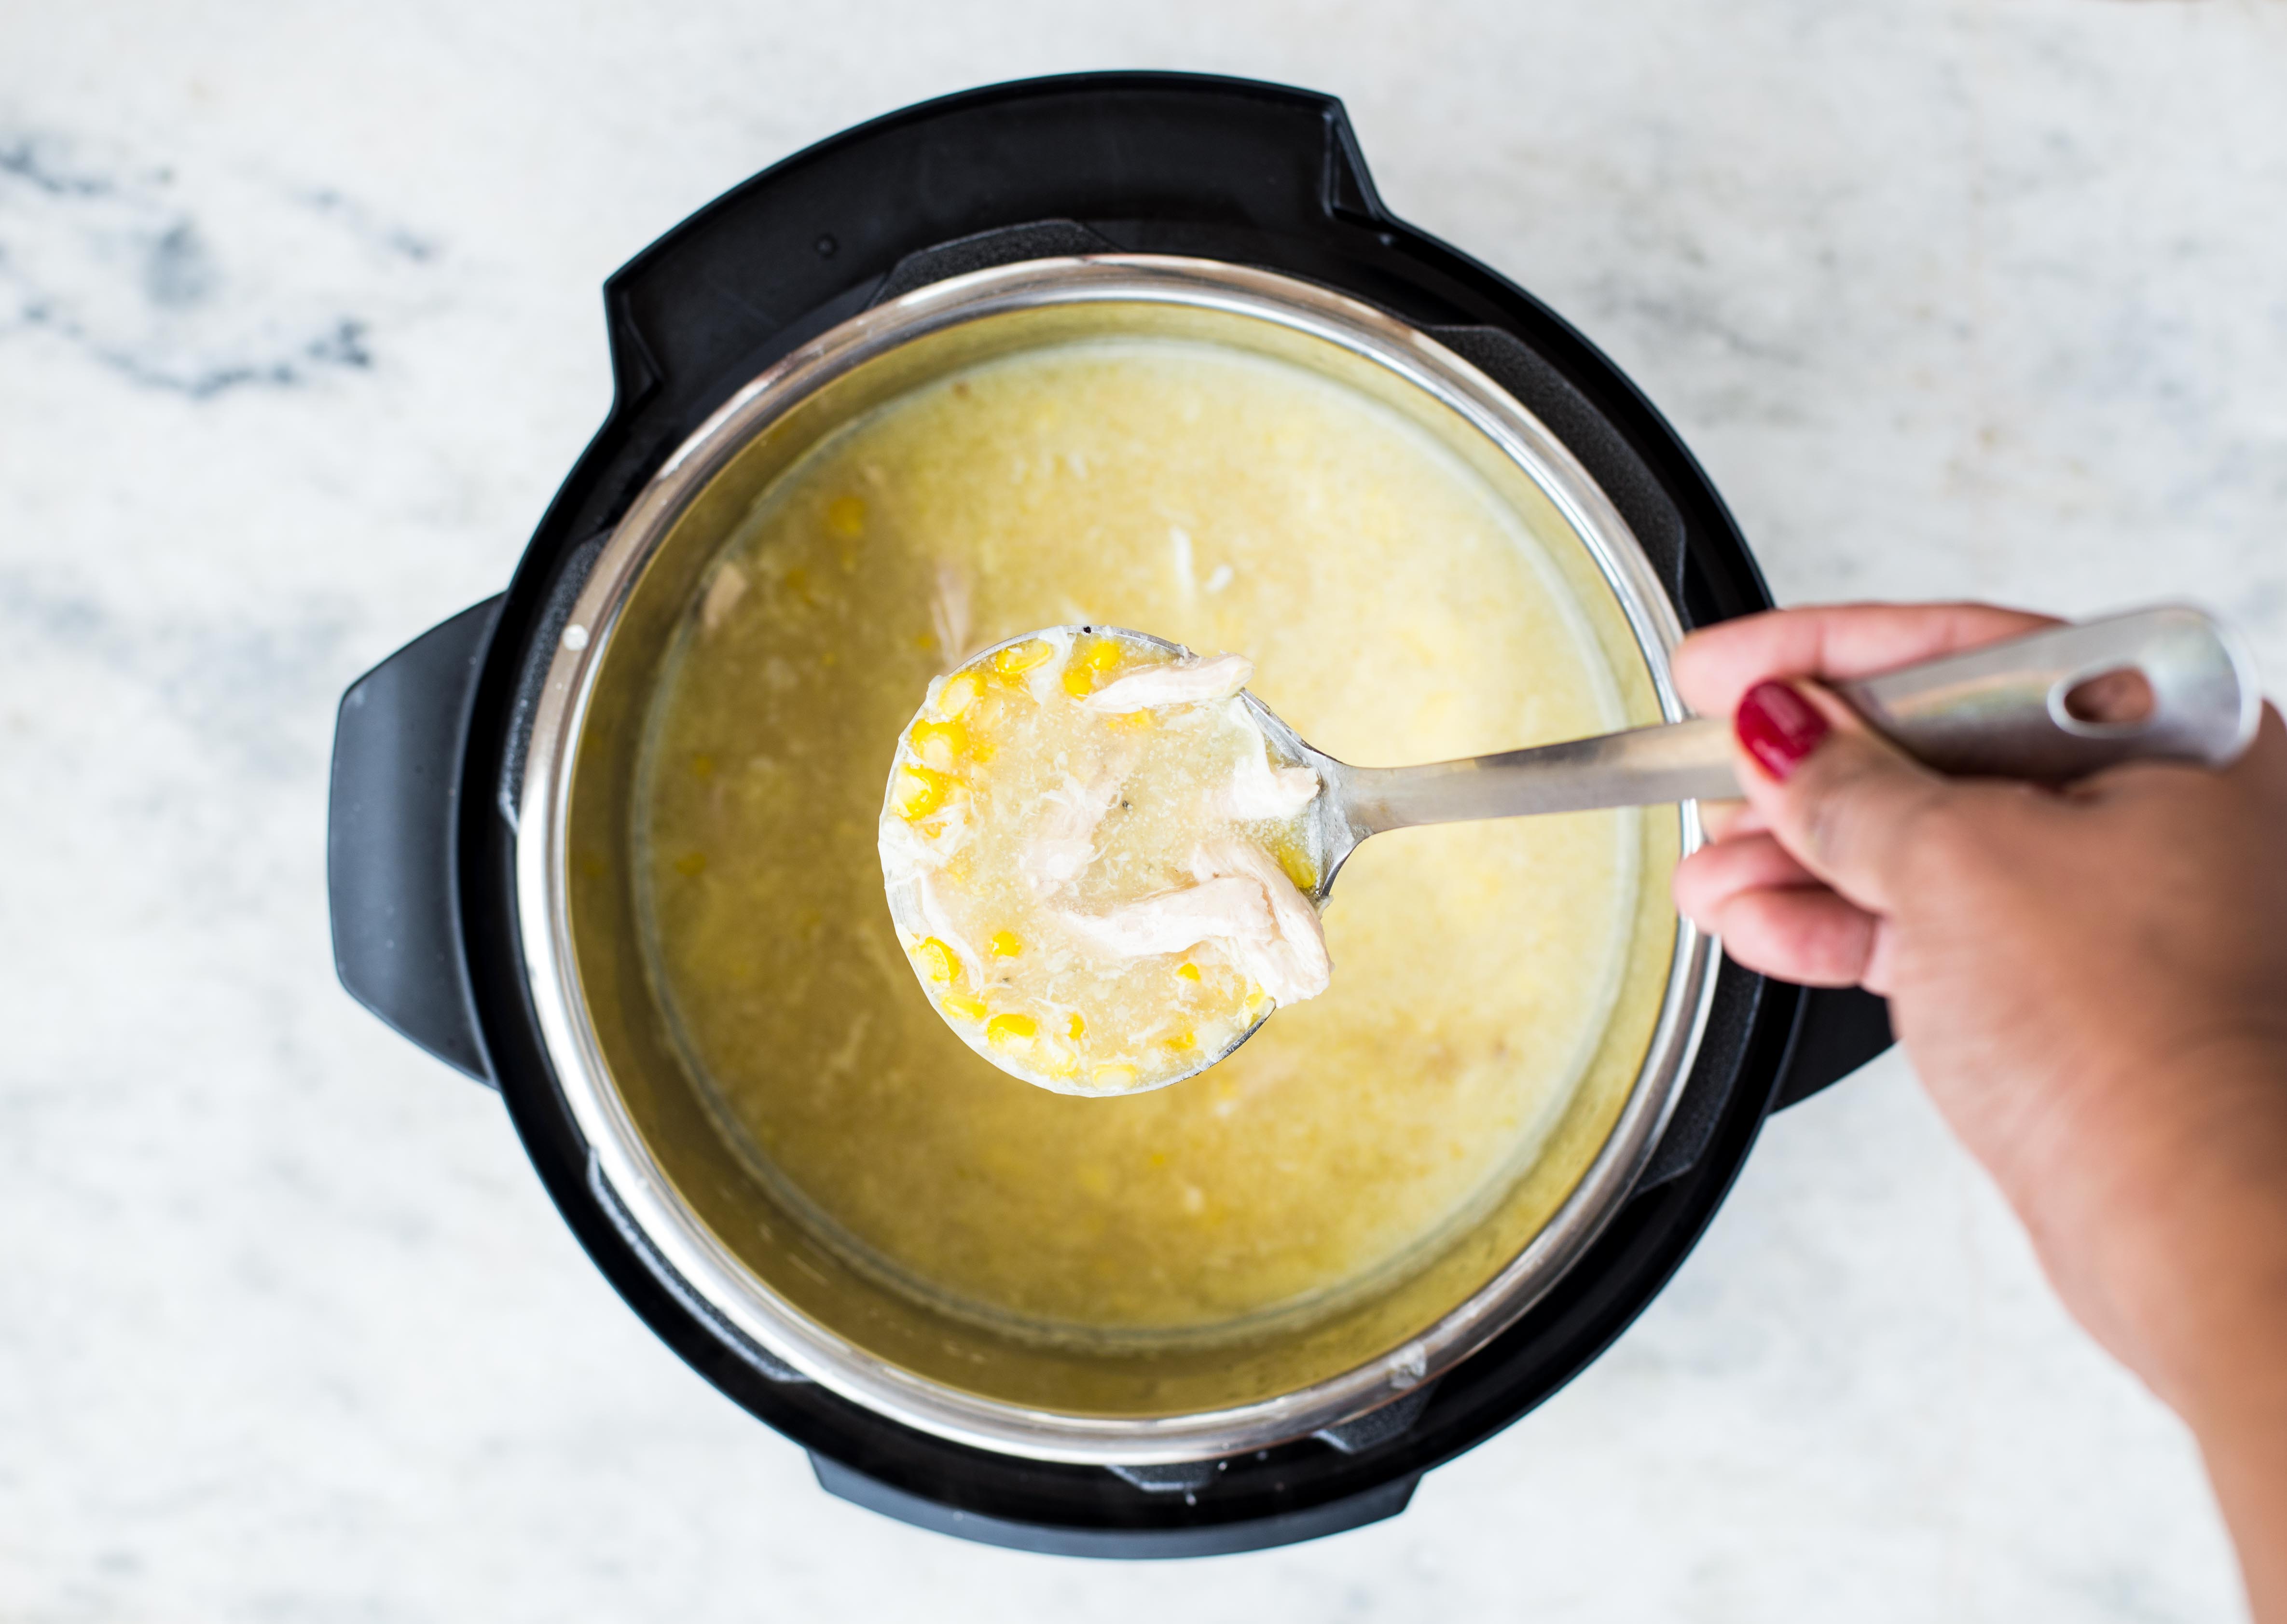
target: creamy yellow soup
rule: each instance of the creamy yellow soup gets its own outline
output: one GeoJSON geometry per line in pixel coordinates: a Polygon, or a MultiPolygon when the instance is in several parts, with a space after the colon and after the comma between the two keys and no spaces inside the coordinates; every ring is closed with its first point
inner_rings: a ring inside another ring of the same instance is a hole
{"type": "Polygon", "coordinates": [[[1186,341],[1133,339],[1066,345],[986,363],[890,402],[814,449],[765,491],[721,551],[658,685],[637,794],[639,889],[650,971],[721,1129],[755,1171],[851,1264],[965,1318],[1052,1339],[1121,1343],[1208,1339],[1350,1302],[1483,1215],[1527,1167],[1576,1086],[1616,998],[1640,885],[1636,814],[1602,813],[1406,831],[1367,842],[1347,867],[1323,918],[1337,976],[1325,995],[1286,1010],[1214,1070],[1158,1091],[1104,1099],[1051,1094],[997,1070],[950,1032],[911,969],[885,903],[875,842],[886,776],[917,697],[967,651],[1042,626],[1112,623],[1253,658],[1252,690],[1314,745],[1364,765],[1439,759],[1602,731],[1625,718],[1592,635],[1534,541],[1476,474],[1389,409],[1287,363],[1186,341]]]}

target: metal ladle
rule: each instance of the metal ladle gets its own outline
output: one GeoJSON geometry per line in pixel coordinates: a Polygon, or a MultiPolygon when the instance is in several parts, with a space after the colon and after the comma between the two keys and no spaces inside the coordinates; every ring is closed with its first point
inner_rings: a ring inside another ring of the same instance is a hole
{"type": "MultiPolygon", "coordinates": [[[[1832,686],[1872,728],[1923,764],[1944,773],[2061,783],[2131,760],[2180,761],[2221,769],[2237,759],[2253,740],[2261,705],[2251,661],[2226,629],[2197,608],[2168,605],[2051,629],[1832,686]]],[[[1310,899],[1322,906],[1345,862],[1365,839],[1398,828],[1739,796],[1730,720],[1697,718],[1462,760],[1392,768],[1353,767],[1311,747],[1249,691],[1240,694],[1278,759],[1313,770],[1322,787],[1311,804],[1319,877],[1310,899]]],[[[1190,651],[1147,633],[1097,625],[1075,630],[1183,654],[1190,651]]],[[[1222,1050],[1154,1087],[1191,1077],[1226,1058],[1268,1018],[1268,1012],[1222,1050]]],[[[971,657],[971,662],[1037,636],[1030,632],[971,657]]]]}

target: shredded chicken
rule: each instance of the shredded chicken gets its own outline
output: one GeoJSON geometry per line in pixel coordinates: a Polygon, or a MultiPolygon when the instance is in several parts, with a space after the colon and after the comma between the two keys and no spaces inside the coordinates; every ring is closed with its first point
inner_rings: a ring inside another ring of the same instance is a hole
{"type": "Polygon", "coordinates": [[[1064,921],[1079,937],[1120,958],[1134,958],[1183,952],[1207,941],[1269,940],[1276,929],[1270,905],[1259,883],[1235,875],[1160,893],[1122,907],[1104,915],[1063,915],[1064,921]]]}
{"type": "Polygon", "coordinates": [[[744,572],[735,564],[726,564],[718,569],[701,598],[700,615],[702,633],[711,634],[722,625],[748,590],[748,581],[744,572]]]}
{"type": "Polygon", "coordinates": [[[946,671],[954,670],[966,661],[971,651],[969,645],[971,630],[970,592],[967,574],[954,565],[940,564],[937,571],[935,589],[930,604],[930,618],[946,671]]]}
{"type": "Polygon", "coordinates": [[[1102,713],[1124,714],[1172,705],[1207,702],[1229,698],[1244,688],[1254,671],[1252,661],[1239,654],[1222,654],[1207,657],[1187,656],[1166,664],[1148,667],[1110,682],[1080,701],[1087,709],[1102,713]]]}
{"type": "Polygon", "coordinates": [[[1318,913],[1266,852],[1243,840],[1224,839],[1200,847],[1191,859],[1191,871],[1204,883],[1220,883],[1232,876],[1254,881],[1262,894],[1273,925],[1268,939],[1232,938],[1231,946],[1241,965],[1280,1005],[1316,997],[1326,991],[1331,981],[1331,962],[1318,913]]]}
{"type": "Polygon", "coordinates": [[[1307,767],[1273,767],[1266,749],[1247,750],[1239,757],[1233,778],[1222,796],[1221,812],[1225,817],[1243,820],[1283,820],[1295,816],[1317,796],[1321,786],[1318,775],[1307,767]]]}
{"type": "Polygon", "coordinates": [[[1062,919],[1078,936],[1109,953],[1128,958],[1183,952],[1208,940],[1223,944],[1244,970],[1280,1005],[1316,997],[1330,985],[1331,963],[1318,912],[1266,853],[1244,841],[1227,840],[1200,847],[1190,865],[1199,883],[1146,898],[1099,916],[1066,913],[1062,919]]]}
{"type": "Polygon", "coordinates": [[[1035,896],[1047,897],[1067,886],[1082,874],[1096,856],[1095,836],[1103,819],[1121,793],[1119,773],[1108,772],[1087,784],[1067,774],[1062,788],[1044,795],[1036,832],[1018,854],[1017,867],[1035,896]]]}

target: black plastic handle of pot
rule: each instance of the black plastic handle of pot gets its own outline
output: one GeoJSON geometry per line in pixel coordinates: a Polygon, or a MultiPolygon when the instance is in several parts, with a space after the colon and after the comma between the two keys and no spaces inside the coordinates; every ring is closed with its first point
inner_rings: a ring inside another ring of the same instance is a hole
{"type": "Polygon", "coordinates": [[[1387,222],[1340,101],[1319,93],[1247,81],[1184,74],[1138,72],[1069,75],[984,88],[899,111],[803,151],[752,178],[662,238],[607,281],[606,306],[621,400],[629,405],[659,386],[679,394],[731,372],[750,376],[753,358],[853,313],[896,278],[855,269],[887,265],[997,226],[1077,229],[1078,238],[1034,245],[1025,256],[1114,248],[1120,223],[1154,218],[1175,198],[1199,225],[1297,237],[1323,230],[1331,218],[1373,228],[1387,222]],[[767,194],[768,208],[744,207],[747,198],[767,194]]]}
{"type": "Polygon", "coordinates": [[[1676,1103],[1656,1151],[1635,1187],[1639,1196],[1658,1189],[1693,1169],[1720,1129],[1744,1076],[1764,1075],[1752,1108],[1766,1113],[1785,1109],[1848,1077],[1893,1045],[1887,1001],[1856,988],[1803,988],[1766,979],[1726,959],[1713,991],[1708,1014],[1708,1042],[1676,1103]],[[1794,1002],[1774,1074],[1744,1071],[1737,1043],[1747,1027],[1761,1022],[1765,1006],[1775,998],[1792,993],[1794,1002]]]}
{"type": "Polygon", "coordinates": [[[457,905],[456,836],[463,764],[474,690],[503,599],[495,596],[440,623],[367,672],[347,689],[339,709],[332,763],[328,835],[328,901],[336,971],[350,995],[415,1044],[473,1078],[491,1083],[467,986],[457,905]]]}
{"type": "Polygon", "coordinates": [[[813,1450],[810,1456],[820,1487],[839,1498],[908,1525],[983,1543],[1048,1555],[1112,1559],[1177,1559],[1245,1553],[1313,1540],[1397,1516],[1405,1509],[1422,1474],[1403,1475],[1337,1501],[1241,1521],[1077,1526],[1031,1523],[966,1509],[897,1487],[813,1450]]]}
{"type": "Polygon", "coordinates": [[[1774,1111],[1792,1105],[1847,1077],[1893,1046],[1895,1040],[1887,1000],[1857,988],[1806,988],[1794,1034],[1772,1102],[1774,1111]]]}

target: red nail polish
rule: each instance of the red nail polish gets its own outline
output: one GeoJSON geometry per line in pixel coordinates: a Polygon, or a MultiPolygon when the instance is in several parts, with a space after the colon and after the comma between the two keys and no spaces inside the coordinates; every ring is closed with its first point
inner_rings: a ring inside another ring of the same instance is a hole
{"type": "Polygon", "coordinates": [[[1739,741],[1773,780],[1784,782],[1832,731],[1825,717],[1800,694],[1783,682],[1764,681],[1751,688],[1740,701],[1735,717],[1735,730],[1739,741]]]}

